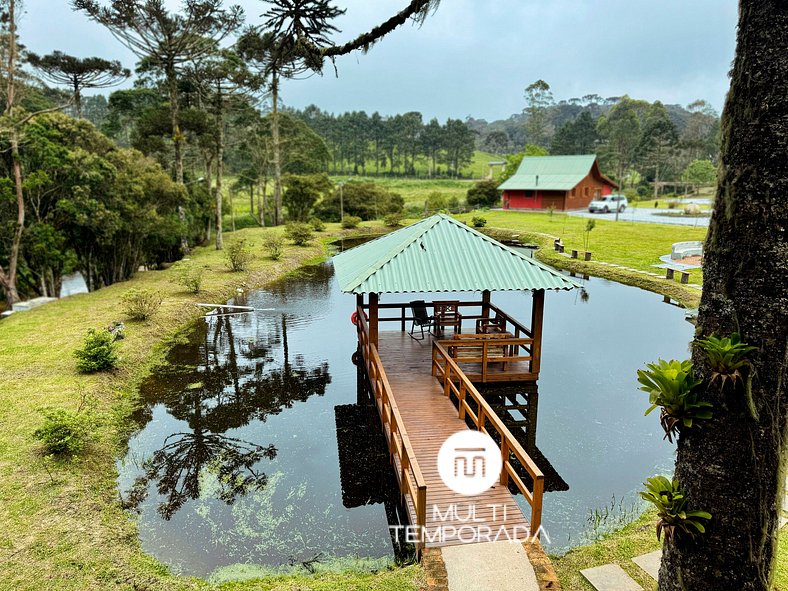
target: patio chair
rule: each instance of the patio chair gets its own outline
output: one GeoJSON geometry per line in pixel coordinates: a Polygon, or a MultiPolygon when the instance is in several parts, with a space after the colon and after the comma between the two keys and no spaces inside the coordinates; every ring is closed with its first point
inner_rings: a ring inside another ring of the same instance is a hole
{"type": "Polygon", "coordinates": [[[435,317],[428,314],[426,304],[424,300],[410,301],[410,306],[413,313],[413,321],[409,335],[416,340],[424,340],[424,330],[426,326],[429,334],[430,329],[435,326],[435,317]],[[414,336],[414,331],[417,326],[420,328],[420,337],[414,336]]]}
{"type": "Polygon", "coordinates": [[[459,312],[459,301],[433,301],[434,307],[436,328],[438,333],[442,333],[446,327],[454,327],[456,333],[461,333],[462,316],[459,312]]]}

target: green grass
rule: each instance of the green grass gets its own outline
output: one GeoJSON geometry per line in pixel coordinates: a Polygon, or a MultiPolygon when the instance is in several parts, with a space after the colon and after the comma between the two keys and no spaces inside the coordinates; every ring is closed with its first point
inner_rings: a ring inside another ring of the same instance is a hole
{"type": "MultiPolygon", "coordinates": [[[[657,587],[656,583],[632,561],[634,557],[660,549],[661,545],[655,536],[656,512],[651,510],[632,523],[603,537],[600,541],[590,545],[575,548],[560,556],[550,556],[558,575],[563,591],[593,591],[593,587],[580,575],[581,570],[607,564],[618,564],[647,591],[655,591],[657,587]]],[[[783,528],[779,539],[775,575],[775,591],[788,591],[788,528],[783,528]]]]}
{"type": "MultiPolygon", "coordinates": [[[[670,253],[673,242],[705,239],[707,229],[676,225],[646,224],[622,220],[618,221],[596,220],[596,226],[589,234],[589,247],[595,261],[603,261],[645,271],[658,273],[665,272],[652,266],[660,263],[659,256],[670,253]]],[[[486,211],[460,215],[459,219],[470,221],[473,216],[485,217],[488,227],[509,229],[521,234],[540,233],[561,237],[568,253],[573,249],[584,250],[584,230],[589,219],[557,213],[486,211]]],[[[606,276],[617,280],[628,274],[596,265],[580,264],[576,270],[586,269],[590,274],[606,276]]],[[[567,267],[566,261],[552,253],[552,243],[546,240],[544,252],[547,262],[562,267],[567,267]]],[[[701,270],[691,270],[690,283],[702,283],[701,270]]],[[[675,287],[661,278],[653,284],[675,287]]],[[[634,275],[638,279],[650,283],[645,276],[634,275]]],[[[676,287],[683,292],[688,290],[676,283],[676,287]]],[[[662,291],[646,287],[655,291],[662,291]]]]}
{"type": "MultiPolygon", "coordinates": [[[[87,294],[72,296],[25,313],[18,313],[0,322],[0,535],[0,589],[74,591],[113,589],[177,590],[218,588],[201,580],[171,576],[163,566],[140,550],[135,524],[120,506],[116,482],[115,460],[123,454],[126,437],[133,427],[128,417],[136,405],[136,387],[198,313],[195,301],[226,301],[238,287],[251,288],[262,285],[326,254],[324,242],[341,232],[335,223],[308,247],[287,246],[283,260],[274,262],[264,258],[261,246],[264,232],[276,230],[249,229],[226,235],[226,242],[245,237],[257,254],[247,273],[229,273],[222,254],[209,247],[196,249],[190,258],[207,267],[203,292],[194,296],[171,282],[171,270],[140,272],[134,279],[87,294]],[[96,396],[103,421],[97,440],[78,458],[68,461],[47,462],[32,433],[43,421],[38,409],[45,406],[76,409],[83,391],[96,396]],[[116,319],[126,321],[126,339],[120,343],[121,363],[117,371],[93,375],[78,375],[72,353],[88,328],[105,326],[116,319]],[[126,320],[119,306],[122,294],[132,287],[159,289],[165,296],[160,312],[145,324],[126,320]]],[[[313,590],[335,588],[397,590],[414,590],[418,569],[358,573],[280,576],[269,582],[249,582],[226,586],[233,589],[294,589],[313,590]]]]}

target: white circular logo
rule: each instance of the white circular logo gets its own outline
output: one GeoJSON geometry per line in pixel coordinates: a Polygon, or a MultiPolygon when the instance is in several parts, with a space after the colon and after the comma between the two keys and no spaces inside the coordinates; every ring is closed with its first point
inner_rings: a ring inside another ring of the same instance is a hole
{"type": "Polygon", "coordinates": [[[490,436],[478,431],[466,430],[454,434],[445,441],[439,452],[437,461],[439,474],[446,485],[455,492],[466,496],[477,495],[489,489],[499,480],[503,463],[499,447],[490,436]]]}

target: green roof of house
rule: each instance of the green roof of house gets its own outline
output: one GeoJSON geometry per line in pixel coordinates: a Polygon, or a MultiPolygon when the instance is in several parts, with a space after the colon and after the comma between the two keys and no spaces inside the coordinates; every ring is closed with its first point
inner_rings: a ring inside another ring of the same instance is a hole
{"type": "Polygon", "coordinates": [[[533,290],[537,289],[566,290],[581,287],[578,283],[554,269],[490,238],[447,215],[438,214],[396,231],[336,255],[333,260],[341,291],[351,293],[422,293],[441,292],[533,290]]]}
{"type": "Polygon", "coordinates": [[[538,156],[524,157],[516,173],[498,187],[502,190],[551,190],[568,191],[578,185],[591,171],[596,159],[596,155],[572,155],[568,156],[538,156]]]}

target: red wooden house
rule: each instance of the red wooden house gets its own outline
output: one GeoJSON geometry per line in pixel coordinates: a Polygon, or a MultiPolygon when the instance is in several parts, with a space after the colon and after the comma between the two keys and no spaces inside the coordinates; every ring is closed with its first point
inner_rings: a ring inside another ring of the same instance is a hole
{"type": "Polygon", "coordinates": [[[520,166],[515,174],[498,187],[502,192],[502,208],[507,209],[548,209],[552,207],[561,211],[586,208],[593,199],[600,196],[611,194],[619,186],[601,173],[595,155],[573,155],[571,156],[542,156],[524,157],[520,166]]]}

